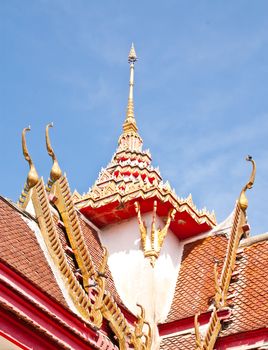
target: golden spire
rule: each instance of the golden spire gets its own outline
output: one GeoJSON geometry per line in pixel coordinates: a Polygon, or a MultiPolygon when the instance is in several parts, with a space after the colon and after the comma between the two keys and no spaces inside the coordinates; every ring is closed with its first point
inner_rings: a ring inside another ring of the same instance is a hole
{"type": "Polygon", "coordinates": [[[25,159],[29,164],[30,169],[27,176],[27,180],[26,183],[28,188],[26,189],[28,190],[35,186],[38,181],[38,174],[33,163],[28,151],[26,143],[26,137],[25,135],[26,131],[30,131],[31,130],[30,126],[28,127],[23,129],[22,134],[22,146],[23,154],[25,159]]]}
{"type": "Polygon", "coordinates": [[[134,115],[134,101],[133,97],[134,83],[134,64],[137,60],[136,52],[135,51],[134,45],[133,42],[128,56],[128,62],[130,65],[130,72],[129,91],[128,104],[127,106],[126,117],[125,121],[123,125],[123,129],[124,133],[133,132],[137,133],[137,127],[134,115]]]}
{"type": "Polygon", "coordinates": [[[255,180],[256,170],[256,166],[255,162],[251,156],[247,156],[246,160],[251,162],[252,164],[252,170],[250,178],[246,185],[243,188],[240,194],[239,200],[239,204],[242,210],[246,210],[248,206],[248,201],[245,194],[246,190],[252,188],[255,180]]]}
{"type": "Polygon", "coordinates": [[[48,154],[52,157],[53,161],[53,163],[50,174],[50,179],[54,182],[60,178],[62,174],[61,170],[59,166],[58,162],[53,149],[51,146],[51,144],[49,134],[49,128],[53,127],[53,123],[51,123],[46,126],[46,145],[48,154]]]}

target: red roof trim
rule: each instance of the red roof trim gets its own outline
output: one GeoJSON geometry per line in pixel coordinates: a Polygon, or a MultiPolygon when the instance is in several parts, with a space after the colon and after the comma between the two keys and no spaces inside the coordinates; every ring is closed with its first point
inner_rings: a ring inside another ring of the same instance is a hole
{"type": "Polygon", "coordinates": [[[0,337],[2,337],[9,341],[11,343],[24,350],[28,350],[30,349],[27,345],[27,347],[16,339],[15,339],[7,334],[0,330],[0,337]]]}
{"type": "MultiPolygon", "coordinates": [[[[5,278],[13,285],[20,289],[35,300],[37,302],[48,309],[49,311],[58,316],[65,322],[73,327],[79,329],[80,328],[84,329],[85,321],[80,318],[70,310],[65,308],[55,300],[53,300],[51,296],[47,296],[41,289],[34,285],[24,278],[12,268],[7,264],[0,261],[0,276],[5,278]]],[[[95,331],[92,330],[91,336],[95,336],[95,331]]]]}
{"type": "MultiPolygon", "coordinates": [[[[158,325],[159,332],[160,336],[163,336],[168,335],[182,331],[189,329],[194,328],[194,316],[182,319],[171,322],[158,325]]],[[[206,324],[210,321],[211,311],[204,313],[199,316],[198,319],[199,324],[202,325],[206,324]]],[[[225,309],[218,311],[218,316],[221,320],[229,318],[231,314],[231,313],[230,309],[225,309]]]]}
{"type": "MultiPolygon", "coordinates": [[[[63,308],[62,306],[51,300],[28,282],[23,280],[21,276],[7,266],[0,262],[0,275],[2,280],[0,294],[3,301],[3,315],[8,319],[17,319],[19,316],[35,330],[43,331],[45,339],[51,338],[57,342],[62,341],[67,345],[74,346],[75,350],[83,349],[87,349],[91,346],[96,349],[100,349],[103,342],[111,347],[111,349],[116,349],[110,341],[100,332],[87,322],[83,320],[76,315],[63,308]]],[[[9,330],[8,326],[6,322],[10,323],[10,331],[12,331],[12,323],[3,321],[3,330],[9,330]]],[[[16,338],[20,341],[17,336],[15,325],[14,332],[8,335],[12,336],[16,334],[16,338]]]]}
{"type": "Polygon", "coordinates": [[[32,323],[27,322],[23,319],[18,317],[18,315],[14,315],[11,311],[5,310],[2,307],[0,311],[1,319],[0,323],[2,331],[5,333],[5,339],[11,340],[13,334],[20,343],[20,348],[22,343],[23,345],[22,349],[37,349],[37,345],[39,350],[54,350],[56,346],[58,349],[66,349],[66,345],[60,344],[58,340],[52,338],[45,334],[43,330],[40,328],[33,327],[32,323]]]}
{"type": "Polygon", "coordinates": [[[268,340],[268,328],[260,328],[262,329],[252,330],[253,331],[239,333],[224,337],[218,339],[216,343],[215,348],[218,350],[223,350],[228,349],[231,347],[235,347],[245,345],[255,345],[259,346],[263,345],[262,342],[267,342],[268,340]]]}

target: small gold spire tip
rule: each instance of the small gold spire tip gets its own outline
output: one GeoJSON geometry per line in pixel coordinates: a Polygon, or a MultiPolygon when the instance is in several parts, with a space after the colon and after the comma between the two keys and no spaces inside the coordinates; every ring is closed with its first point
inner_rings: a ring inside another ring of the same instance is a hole
{"type": "Polygon", "coordinates": [[[62,174],[61,170],[58,163],[56,156],[52,147],[49,135],[49,128],[53,127],[53,123],[52,122],[46,126],[46,143],[47,151],[50,157],[52,158],[53,162],[52,169],[51,167],[50,177],[52,181],[53,182],[54,182],[60,178],[62,174]]]}
{"type": "Polygon", "coordinates": [[[30,168],[29,172],[27,176],[27,181],[26,181],[28,188],[27,190],[35,186],[38,181],[38,174],[36,170],[32,160],[29,154],[26,142],[26,132],[31,130],[31,127],[29,126],[25,128],[24,128],[22,132],[22,149],[25,160],[28,162],[30,168]]]}
{"type": "Polygon", "coordinates": [[[124,133],[134,132],[135,133],[138,131],[134,115],[134,100],[133,96],[134,90],[134,64],[137,60],[137,56],[135,50],[133,42],[128,56],[128,62],[130,65],[130,72],[129,91],[128,104],[127,106],[126,117],[125,121],[123,125],[123,129],[124,133]]]}
{"type": "Polygon", "coordinates": [[[133,41],[131,47],[128,57],[128,61],[129,63],[133,63],[137,61],[137,57],[134,46],[133,41]]]}

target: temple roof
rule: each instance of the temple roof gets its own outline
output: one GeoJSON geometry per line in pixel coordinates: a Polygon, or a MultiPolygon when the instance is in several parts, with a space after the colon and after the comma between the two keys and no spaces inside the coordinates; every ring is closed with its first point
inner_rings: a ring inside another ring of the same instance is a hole
{"type": "Polygon", "coordinates": [[[139,134],[134,114],[134,64],[137,58],[133,44],[129,54],[130,72],[130,87],[126,117],[117,150],[108,166],[102,170],[97,181],[88,194],[81,196],[76,192],[72,195],[66,175],[62,174],[49,138],[50,123],[46,128],[46,145],[53,162],[48,183],[39,177],[27,149],[25,134],[30,128],[23,129],[22,139],[23,153],[30,167],[25,186],[18,204],[12,203],[0,196],[0,260],[2,289],[1,310],[5,317],[4,325],[8,330],[9,324],[22,332],[17,337],[25,331],[32,330],[31,336],[44,339],[41,350],[54,349],[55,343],[58,349],[81,349],[89,348],[118,350],[131,348],[149,350],[160,345],[160,349],[221,349],[226,339],[236,342],[237,336],[252,340],[252,330],[261,335],[262,345],[268,338],[268,282],[265,268],[268,264],[268,234],[250,238],[246,212],[248,204],[245,192],[254,185],[256,166],[251,156],[246,157],[252,164],[252,171],[249,180],[242,189],[232,213],[223,223],[216,226],[214,215],[196,208],[191,197],[180,199],[168,183],[164,184],[158,168],[152,166],[150,153],[142,149],[142,140],[139,134]],[[114,234],[119,232],[119,226],[105,227],[132,217],[137,214],[138,219],[126,222],[120,226],[122,242],[129,232],[133,235],[124,244],[114,240],[114,234]],[[116,264],[107,266],[109,250],[100,243],[108,236],[106,243],[112,242],[110,253],[116,264]],[[133,315],[122,302],[128,303],[134,289],[136,294],[133,315]],[[156,264],[145,260],[153,252],[159,259],[156,264]],[[143,219],[151,219],[151,237],[147,235],[148,224],[143,219]],[[150,247],[146,251],[147,238],[152,240],[150,247]],[[156,315],[164,304],[164,311],[156,315]],[[151,211],[153,215],[140,215],[151,211]],[[115,241],[117,245],[113,251],[115,241]]]}

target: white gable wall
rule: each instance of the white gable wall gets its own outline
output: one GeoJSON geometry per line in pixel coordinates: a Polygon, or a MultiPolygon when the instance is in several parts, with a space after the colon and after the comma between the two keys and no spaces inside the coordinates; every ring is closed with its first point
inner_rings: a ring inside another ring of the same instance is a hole
{"type": "MultiPolygon", "coordinates": [[[[150,260],[144,257],[143,251],[140,247],[140,233],[137,218],[133,218],[106,228],[100,232],[100,237],[102,244],[108,248],[109,254],[108,263],[118,292],[124,303],[132,313],[137,314],[137,310],[136,303],[141,304],[145,309],[146,315],[146,319],[155,323],[163,322],[167,316],[173,297],[182,254],[182,245],[174,234],[169,230],[164,242],[159,258],[156,261],[154,269],[150,264],[150,260]]],[[[143,214],[143,219],[146,223],[148,230],[148,235],[150,235],[151,227],[152,213],[143,214]]],[[[156,216],[156,227],[160,226],[161,228],[165,225],[160,218],[156,216]]]]}

